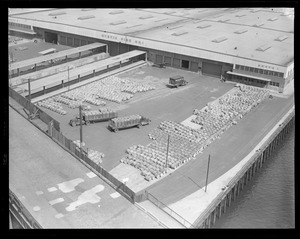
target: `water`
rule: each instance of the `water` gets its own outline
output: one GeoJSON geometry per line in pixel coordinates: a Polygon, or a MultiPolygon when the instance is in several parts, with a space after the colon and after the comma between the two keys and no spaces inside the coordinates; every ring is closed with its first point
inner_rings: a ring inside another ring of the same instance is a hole
{"type": "Polygon", "coordinates": [[[282,144],[278,147],[256,175],[247,185],[240,194],[238,198],[231,205],[216,223],[213,228],[295,228],[294,172],[294,139],[295,135],[293,127],[282,144]]]}

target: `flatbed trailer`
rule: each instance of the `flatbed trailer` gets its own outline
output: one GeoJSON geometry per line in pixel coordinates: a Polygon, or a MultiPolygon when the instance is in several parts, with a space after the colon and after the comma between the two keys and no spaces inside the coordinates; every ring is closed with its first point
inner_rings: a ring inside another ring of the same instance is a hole
{"type": "MultiPolygon", "coordinates": [[[[107,121],[118,117],[118,113],[115,111],[101,111],[103,112],[97,111],[86,111],[88,112],[84,112],[82,118],[82,124],[89,125],[92,123],[107,121]]],[[[74,127],[78,125],[80,125],[80,117],[78,116],[76,116],[76,118],[70,120],[69,124],[74,127]]]]}
{"type": "Polygon", "coordinates": [[[121,118],[116,118],[109,120],[108,128],[110,128],[113,132],[117,132],[120,129],[130,128],[135,127],[135,126],[139,128],[141,126],[148,125],[151,121],[151,120],[143,116],[139,115],[129,115],[131,116],[119,117],[121,118]]]}

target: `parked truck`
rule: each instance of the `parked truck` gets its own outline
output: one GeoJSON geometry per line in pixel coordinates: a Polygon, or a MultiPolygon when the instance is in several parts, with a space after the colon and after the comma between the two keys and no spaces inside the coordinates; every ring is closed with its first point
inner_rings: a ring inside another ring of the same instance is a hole
{"type": "Polygon", "coordinates": [[[172,88],[174,87],[178,88],[179,86],[183,86],[188,84],[188,83],[185,79],[184,81],[184,77],[179,75],[175,75],[177,76],[170,77],[169,80],[169,84],[167,84],[167,86],[172,88]]]}
{"type": "MultiPolygon", "coordinates": [[[[118,117],[118,115],[116,111],[110,110],[102,110],[100,109],[99,111],[95,110],[93,111],[89,111],[83,112],[82,117],[82,124],[89,125],[90,123],[94,123],[98,122],[107,121],[114,118],[118,117]]],[[[75,119],[71,119],[69,123],[70,125],[74,127],[75,126],[80,125],[80,118],[78,115],[75,119]]]]}
{"type": "Polygon", "coordinates": [[[119,117],[121,118],[116,118],[109,120],[108,129],[109,127],[112,131],[116,132],[120,129],[129,128],[137,126],[138,128],[141,126],[148,125],[151,121],[151,120],[143,116],[139,115],[129,115],[131,116],[119,117]]]}

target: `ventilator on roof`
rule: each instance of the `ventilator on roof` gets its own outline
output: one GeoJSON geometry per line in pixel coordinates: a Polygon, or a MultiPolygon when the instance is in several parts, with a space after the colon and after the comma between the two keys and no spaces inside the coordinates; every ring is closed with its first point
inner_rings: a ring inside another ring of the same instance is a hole
{"type": "Polygon", "coordinates": [[[193,21],[193,23],[198,23],[202,21],[203,20],[200,19],[193,21]]]}
{"type": "Polygon", "coordinates": [[[267,44],[263,45],[256,49],[258,51],[262,51],[263,52],[270,48],[271,48],[271,46],[267,44]]]}
{"type": "Polygon", "coordinates": [[[62,15],[66,14],[66,12],[61,11],[59,12],[50,13],[47,15],[51,16],[55,16],[62,15]]]}
{"type": "Polygon", "coordinates": [[[256,27],[259,27],[265,25],[262,23],[257,23],[252,26],[256,27]]]}
{"type": "Polygon", "coordinates": [[[268,19],[268,21],[275,21],[279,19],[277,17],[273,17],[273,18],[268,19]]]}
{"type": "Polygon", "coordinates": [[[184,25],[180,25],[176,26],[174,26],[166,27],[170,30],[176,29],[182,27],[184,25]]]}
{"type": "Polygon", "coordinates": [[[174,36],[179,36],[189,33],[186,31],[182,30],[174,33],[171,34],[174,36]]]}
{"type": "Polygon", "coordinates": [[[94,18],[96,17],[93,15],[87,15],[89,16],[84,16],[76,18],[79,20],[84,20],[94,18]]]}
{"type": "Polygon", "coordinates": [[[126,23],[126,21],[122,20],[118,20],[120,21],[111,22],[110,25],[118,25],[126,23]]]}
{"type": "Polygon", "coordinates": [[[115,10],[111,12],[108,14],[112,14],[112,15],[116,14],[120,14],[124,12],[125,11],[119,10],[115,10]]]}
{"type": "Polygon", "coordinates": [[[146,19],[153,18],[153,16],[151,15],[147,15],[139,17],[139,19],[146,19]]]}
{"type": "Polygon", "coordinates": [[[175,11],[167,11],[163,13],[167,14],[172,14],[177,12],[175,11]]]}
{"type": "Polygon", "coordinates": [[[138,24],[136,25],[129,26],[126,28],[132,28],[144,25],[142,24],[138,24]]]}
{"type": "Polygon", "coordinates": [[[212,42],[219,43],[227,40],[229,38],[227,38],[223,36],[224,37],[215,38],[217,39],[212,40],[212,42]]]}
{"type": "Polygon", "coordinates": [[[226,22],[231,20],[228,18],[224,18],[226,19],[220,19],[217,21],[222,22],[226,22]]]}
{"type": "Polygon", "coordinates": [[[165,19],[161,19],[154,21],[157,22],[164,21],[168,19],[169,18],[163,18],[165,19]]]}
{"type": "Polygon", "coordinates": [[[235,15],[235,17],[242,17],[247,15],[245,14],[239,14],[235,15]]]}
{"type": "Polygon", "coordinates": [[[278,37],[274,40],[279,41],[283,41],[289,37],[285,35],[283,35],[278,37]]]}
{"type": "Polygon", "coordinates": [[[202,29],[210,27],[211,25],[207,23],[203,24],[196,27],[202,29]]]}
{"type": "Polygon", "coordinates": [[[290,14],[288,12],[284,12],[280,15],[283,16],[288,16],[290,14]]]}
{"type": "Polygon", "coordinates": [[[238,34],[242,34],[248,31],[247,29],[241,29],[234,32],[234,33],[238,34]]]}

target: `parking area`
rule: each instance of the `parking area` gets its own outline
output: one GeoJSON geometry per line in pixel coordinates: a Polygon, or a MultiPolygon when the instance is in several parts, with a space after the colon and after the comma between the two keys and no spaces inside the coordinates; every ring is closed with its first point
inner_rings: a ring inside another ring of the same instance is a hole
{"type": "MultiPolygon", "coordinates": [[[[125,151],[128,147],[139,144],[144,145],[151,143],[148,135],[152,130],[158,126],[161,121],[166,120],[170,120],[178,122],[182,121],[191,115],[194,109],[204,107],[209,102],[222,95],[234,86],[230,83],[221,83],[218,79],[206,76],[202,76],[196,73],[168,68],[162,69],[149,66],[145,66],[116,76],[122,79],[132,80],[139,83],[148,84],[155,87],[155,90],[136,93],[130,100],[120,103],[107,101],[105,106],[114,109],[118,111],[119,116],[138,114],[151,118],[151,124],[140,128],[133,128],[121,130],[116,133],[111,132],[107,127],[108,122],[100,122],[87,126],[83,125],[83,140],[86,148],[96,150],[105,154],[102,165],[106,170],[111,170],[119,164],[121,158],[125,155],[125,151]],[[177,88],[169,88],[165,85],[169,82],[169,76],[178,75],[183,75],[188,82],[188,85],[177,88]]],[[[43,107],[44,110],[60,122],[61,131],[69,138],[77,141],[80,137],[80,131],[79,126],[73,127],[69,125],[69,121],[80,113],[78,108],[71,109],[62,103],[63,109],[68,112],[65,116],[43,107]]],[[[92,110],[97,110],[104,106],[96,106],[88,104],[92,110]]]]}

